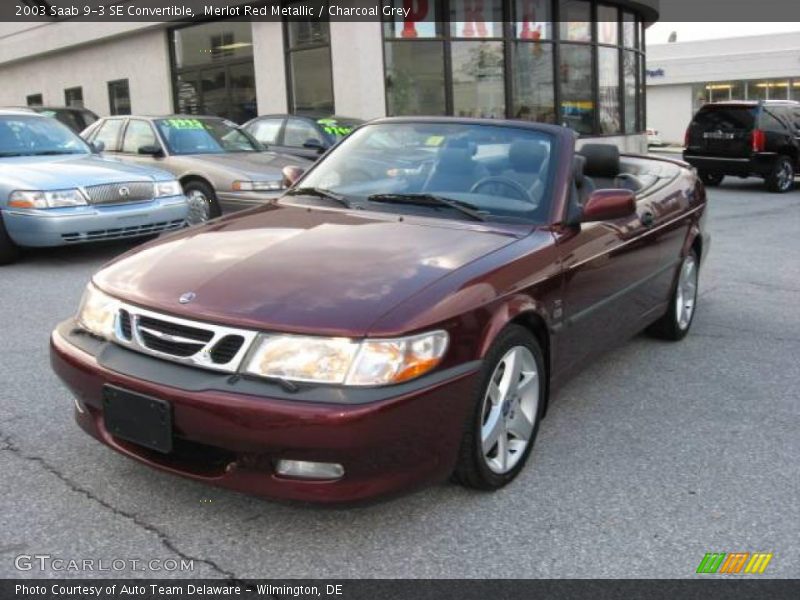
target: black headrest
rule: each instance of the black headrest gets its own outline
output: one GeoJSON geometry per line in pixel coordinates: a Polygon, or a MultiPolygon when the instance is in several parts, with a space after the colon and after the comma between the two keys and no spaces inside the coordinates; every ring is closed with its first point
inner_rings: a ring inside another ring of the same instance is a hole
{"type": "Polygon", "coordinates": [[[530,140],[516,140],[510,145],[509,152],[509,161],[513,170],[519,172],[531,172],[538,173],[543,163],[547,156],[547,151],[544,145],[530,140]]]}
{"type": "Polygon", "coordinates": [[[583,145],[578,152],[587,160],[584,169],[584,174],[590,177],[615,178],[620,172],[620,161],[619,150],[616,145],[591,143],[583,145]]]}
{"type": "Polygon", "coordinates": [[[470,150],[466,148],[446,148],[439,152],[438,162],[436,168],[438,172],[462,172],[471,170],[473,167],[472,155],[470,150]]]}
{"type": "Polygon", "coordinates": [[[576,154],[573,159],[573,177],[577,187],[579,188],[582,187],[585,181],[585,167],[586,161],[585,157],[579,154],[576,154]]]}

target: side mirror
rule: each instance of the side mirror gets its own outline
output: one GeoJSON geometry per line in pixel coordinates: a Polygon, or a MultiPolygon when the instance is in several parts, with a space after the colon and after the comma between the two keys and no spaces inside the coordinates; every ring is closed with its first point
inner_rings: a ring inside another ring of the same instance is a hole
{"type": "Polygon", "coordinates": [[[323,143],[319,140],[315,138],[312,138],[305,141],[303,145],[304,148],[309,149],[316,150],[321,154],[325,149],[323,143]]]}
{"type": "Polygon", "coordinates": [[[296,183],[304,173],[305,169],[298,166],[290,165],[283,168],[282,171],[284,187],[290,187],[296,183]]]}
{"type": "Polygon", "coordinates": [[[94,152],[98,154],[102,153],[105,149],[105,145],[104,142],[100,141],[95,141],[90,143],[90,145],[93,151],[94,152]]]}
{"type": "Polygon", "coordinates": [[[163,156],[163,152],[160,146],[153,144],[148,145],[143,145],[138,148],[138,154],[143,155],[149,155],[154,157],[158,157],[163,156]]]}
{"type": "Polygon", "coordinates": [[[593,192],[583,206],[580,222],[593,222],[620,219],[636,213],[635,194],[631,190],[615,189],[601,189],[593,192]]]}

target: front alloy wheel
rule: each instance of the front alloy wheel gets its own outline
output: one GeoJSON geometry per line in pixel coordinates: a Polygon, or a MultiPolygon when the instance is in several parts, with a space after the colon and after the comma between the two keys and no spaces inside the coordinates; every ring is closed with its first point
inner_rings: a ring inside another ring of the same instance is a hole
{"type": "Polygon", "coordinates": [[[500,488],[514,479],[522,469],[530,453],[535,440],[545,401],[546,386],[543,356],[536,338],[528,329],[512,323],[500,334],[485,357],[479,378],[480,382],[474,410],[464,431],[458,461],[454,475],[455,479],[466,486],[489,490],[500,488]]]}

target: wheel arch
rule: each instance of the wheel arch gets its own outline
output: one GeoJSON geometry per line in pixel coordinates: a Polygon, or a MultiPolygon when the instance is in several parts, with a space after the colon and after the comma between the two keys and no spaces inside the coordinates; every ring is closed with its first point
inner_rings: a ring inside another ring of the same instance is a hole
{"type": "Polygon", "coordinates": [[[551,337],[545,310],[543,304],[528,296],[520,295],[511,298],[502,303],[494,312],[483,334],[480,346],[480,358],[484,358],[497,337],[509,325],[519,325],[528,330],[536,339],[542,351],[545,365],[545,403],[543,415],[546,415],[549,402],[550,378],[552,370],[551,337]]]}
{"type": "Polygon", "coordinates": [[[205,177],[199,174],[193,173],[189,173],[180,177],[179,181],[182,187],[194,181],[208,185],[216,194],[216,190],[213,184],[205,177]]]}

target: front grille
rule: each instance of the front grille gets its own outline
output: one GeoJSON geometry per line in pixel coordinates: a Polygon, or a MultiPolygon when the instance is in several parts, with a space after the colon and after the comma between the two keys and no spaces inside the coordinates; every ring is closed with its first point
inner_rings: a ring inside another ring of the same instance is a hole
{"type": "Polygon", "coordinates": [[[228,335],[223,338],[217,343],[216,343],[211,351],[210,355],[213,362],[219,364],[226,364],[234,358],[241,348],[245,338],[239,335],[228,335]]]}
{"type": "Polygon", "coordinates": [[[108,240],[128,238],[157,234],[182,228],[185,224],[185,220],[172,220],[174,221],[160,222],[137,226],[133,226],[81,232],[73,232],[62,234],[62,239],[66,242],[78,243],[83,242],[108,240]]]}
{"type": "Polygon", "coordinates": [[[175,317],[152,311],[121,302],[117,314],[114,341],[135,351],[191,366],[232,373],[237,370],[247,351],[257,336],[257,332],[175,317]]]}
{"type": "Polygon", "coordinates": [[[154,184],[151,182],[125,182],[121,183],[104,184],[91,186],[84,188],[89,198],[90,204],[101,204],[106,205],[135,202],[140,202],[153,199],[154,195],[154,184]]]}

